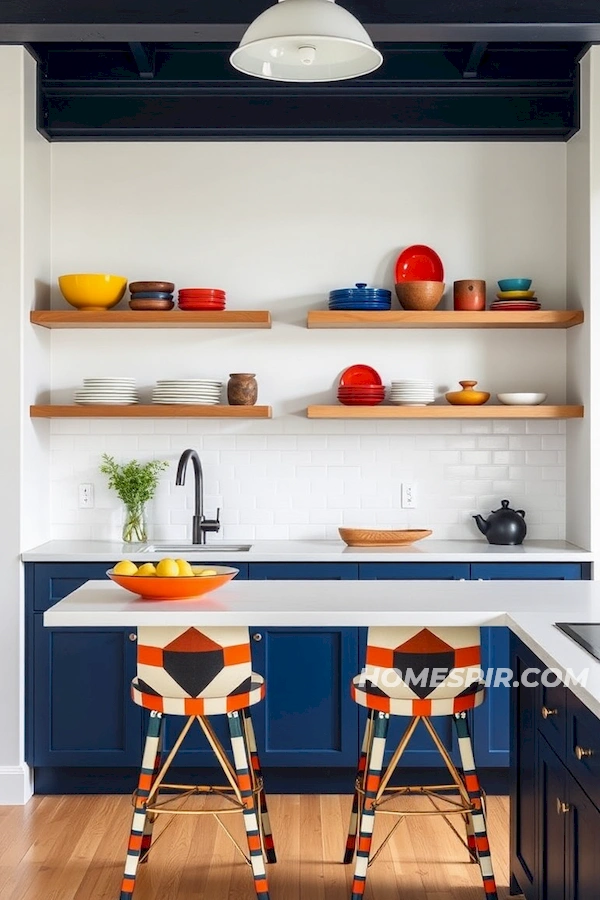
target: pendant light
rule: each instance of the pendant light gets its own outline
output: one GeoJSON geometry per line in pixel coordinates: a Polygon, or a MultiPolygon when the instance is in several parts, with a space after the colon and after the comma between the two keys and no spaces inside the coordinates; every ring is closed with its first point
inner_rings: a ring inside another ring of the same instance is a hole
{"type": "Polygon", "coordinates": [[[328,82],[348,79],[374,72],[382,63],[383,57],[373,44],[366,30],[354,16],[331,0],[279,0],[276,5],[267,9],[248,27],[237,49],[231,54],[230,62],[234,68],[248,75],[275,81],[292,82],[328,82]]]}

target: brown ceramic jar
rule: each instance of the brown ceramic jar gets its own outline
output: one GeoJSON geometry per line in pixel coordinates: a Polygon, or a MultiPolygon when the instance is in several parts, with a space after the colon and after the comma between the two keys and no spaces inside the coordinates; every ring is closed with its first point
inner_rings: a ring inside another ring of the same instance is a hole
{"type": "Polygon", "coordinates": [[[258,393],[258,386],[254,374],[244,373],[234,373],[230,375],[227,387],[227,391],[228,401],[230,405],[241,406],[252,406],[256,404],[258,393]]]}
{"type": "Polygon", "coordinates": [[[485,310],[486,302],[486,282],[483,280],[466,279],[454,281],[454,309],[462,311],[478,311],[485,310]]]}

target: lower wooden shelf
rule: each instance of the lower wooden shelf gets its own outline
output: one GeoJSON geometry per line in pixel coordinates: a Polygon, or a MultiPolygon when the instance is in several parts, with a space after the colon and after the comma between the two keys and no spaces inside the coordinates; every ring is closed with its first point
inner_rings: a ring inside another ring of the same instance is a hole
{"type": "Polygon", "coordinates": [[[432,405],[423,407],[391,406],[382,405],[371,406],[317,405],[307,407],[307,418],[330,419],[350,418],[355,419],[530,419],[555,419],[582,418],[584,414],[584,406],[568,405],[508,406],[503,405],[455,406],[449,405],[432,405]]]}
{"type": "Polygon", "coordinates": [[[71,405],[30,405],[30,418],[221,418],[264,419],[273,417],[271,406],[185,405],[134,404],[126,406],[100,405],[87,406],[71,405]]]}

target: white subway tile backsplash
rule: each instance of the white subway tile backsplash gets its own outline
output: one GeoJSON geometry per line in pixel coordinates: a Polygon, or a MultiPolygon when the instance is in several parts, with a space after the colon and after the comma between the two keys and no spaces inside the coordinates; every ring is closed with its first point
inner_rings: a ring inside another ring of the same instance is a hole
{"type": "Polygon", "coordinates": [[[193,506],[192,470],[184,487],[174,486],[175,468],[179,453],[188,446],[196,447],[203,462],[206,512],[222,507],[222,532],[224,540],[295,539],[333,539],[340,524],[376,527],[431,527],[437,539],[468,539],[474,536],[471,514],[498,506],[504,496],[527,510],[531,538],[563,538],[566,435],[557,428],[526,431],[524,421],[380,422],[375,432],[373,422],[311,422],[294,415],[278,421],[264,422],[207,422],[192,420],[59,420],[51,422],[51,500],[55,538],[119,539],[122,522],[121,504],[97,469],[103,450],[120,459],[167,459],[171,463],[148,510],[151,538],[189,539],[193,506]],[[78,510],[77,486],[91,481],[96,489],[94,510],[78,510]],[[413,511],[400,508],[402,481],[417,484],[418,507],[413,511]]]}

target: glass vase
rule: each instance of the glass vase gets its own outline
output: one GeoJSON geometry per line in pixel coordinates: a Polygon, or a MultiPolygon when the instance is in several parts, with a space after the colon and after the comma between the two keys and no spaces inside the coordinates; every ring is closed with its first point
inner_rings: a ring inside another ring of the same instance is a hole
{"type": "Polygon", "coordinates": [[[130,543],[139,543],[147,541],[147,532],[146,513],[144,504],[137,504],[125,507],[125,518],[122,533],[122,538],[124,542],[130,543]]]}

